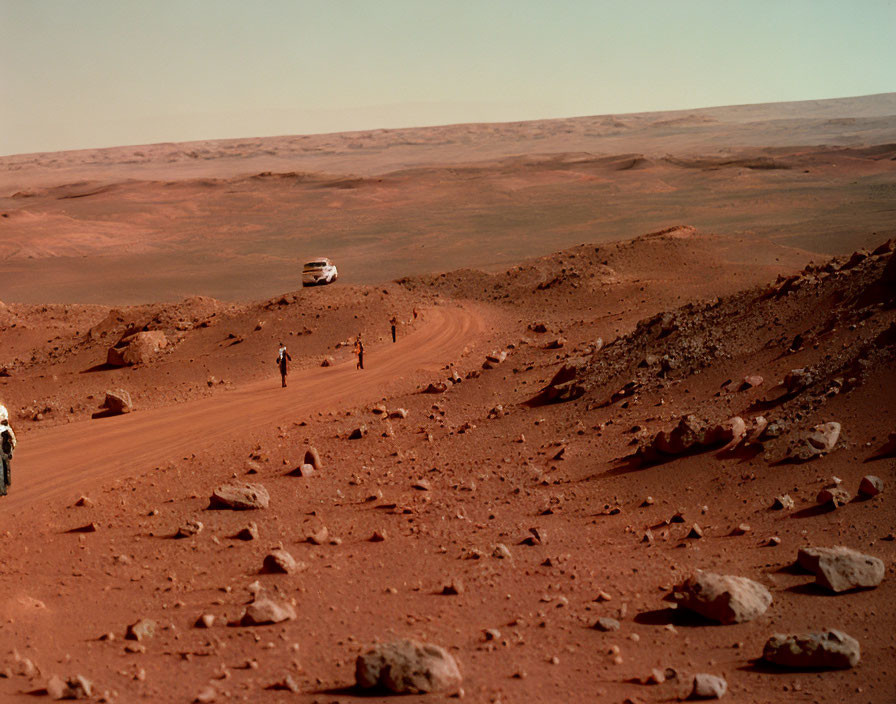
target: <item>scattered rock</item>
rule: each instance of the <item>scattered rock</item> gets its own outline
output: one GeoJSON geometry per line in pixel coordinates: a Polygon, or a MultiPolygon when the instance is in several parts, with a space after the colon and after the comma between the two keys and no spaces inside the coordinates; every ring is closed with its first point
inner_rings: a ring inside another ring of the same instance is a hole
{"type": "Polygon", "coordinates": [[[123,389],[113,389],[105,392],[105,398],[102,407],[106,409],[111,414],[125,414],[129,413],[133,410],[133,406],[129,392],[123,389]]]}
{"type": "Polygon", "coordinates": [[[197,520],[190,520],[178,528],[177,533],[173,536],[177,539],[187,538],[194,536],[203,530],[203,523],[197,520]]]}
{"type": "Polygon", "coordinates": [[[306,478],[314,475],[316,471],[313,465],[308,463],[303,463],[288,473],[290,477],[291,476],[306,478]]]}
{"type": "Polygon", "coordinates": [[[235,534],[232,538],[246,541],[257,540],[259,536],[259,531],[256,522],[252,522],[235,534]]]}
{"type": "Polygon", "coordinates": [[[448,584],[444,586],[441,592],[442,595],[461,595],[464,591],[464,586],[462,580],[455,578],[448,584]]]}
{"type": "Polygon", "coordinates": [[[677,426],[670,431],[661,431],[650,441],[638,449],[637,456],[647,463],[661,462],[666,458],[705,450],[723,445],[723,451],[730,449],[740,443],[746,436],[746,423],[741,417],[735,416],[717,425],[712,425],[694,415],[690,414],[681,418],[677,426]]]}
{"type": "Polygon", "coordinates": [[[597,630],[607,632],[619,630],[620,624],[618,620],[607,617],[601,617],[595,622],[594,627],[597,630]]]}
{"type": "Polygon", "coordinates": [[[775,498],[771,508],[775,510],[792,510],[795,505],[794,500],[786,493],[775,498]]]}
{"type": "Polygon", "coordinates": [[[872,475],[867,475],[862,478],[859,486],[858,493],[863,496],[868,497],[875,497],[883,491],[883,482],[879,477],[872,475]]]}
{"type": "Polygon", "coordinates": [[[193,704],[210,704],[218,700],[218,692],[214,686],[208,685],[201,690],[193,700],[193,704]]]}
{"type": "Polygon", "coordinates": [[[512,560],[512,554],[504,543],[499,543],[494,546],[492,556],[501,559],[505,559],[512,560]]]}
{"type": "Polygon", "coordinates": [[[91,682],[81,675],[77,675],[73,678],[66,680],[54,675],[48,682],[46,686],[47,693],[51,699],[58,700],[70,700],[87,699],[91,698],[93,691],[93,687],[91,682]]]}
{"type": "Polygon", "coordinates": [[[791,459],[798,461],[808,461],[834,450],[841,430],[840,424],[836,422],[828,422],[815,426],[801,437],[791,448],[789,455],[791,459]]]}
{"type": "Polygon", "coordinates": [[[398,408],[388,413],[388,418],[393,419],[406,419],[408,415],[408,411],[403,408],[398,408]]]}
{"type": "Polygon", "coordinates": [[[330,367],[335,365],[335,360],[333,356],[327,356],[321,361],[320,366],[323,367],[330,367]]]}
{"type": "Polygon", "coordinates": [[[698,524],[694,523],[691,528],[689,532],[686,536],[686,539],[698,539],[703,538],[704,534],[703,530],[698,524]]]}
{"type": "Polygon", "coordinates": [[[82,496],[73,504],[78,507],[94,507],[95,505],[93,500],[86,496],[82,496]]]}
{"type": "Polygon", "coordinates": [[[215,620],[215,616],[211,614],[202,614],[195,623],[195,627],[208,629],[213,627],[215,620]]]}
{"type": "Polygon", "coordinates": [[[274,600],[267,597],[259,597],[248,605],[239,622],[242,626],[252,626],[274,624],[289,620],[296,619],[296,613],[291,604],[274,600]]]}
{"type": "Polygon", "coordinates": [[[783,634],[775,634],[766,642],[763,652],[763,659],[775,665],[799,669],[846,669],[854,666],[860,661],[860,646],[856,640],[842,631],[832,629],[825,632],[787,635],[783,634]]]}
{"type": "Polygon", "coordinates": [[[743,378],[742,384],[741,382],[740,387],[741,391],[757,387],[763,384],[764,380],[762,376],[758,375],[748,375],[743,378]]]}
{"type": "Polygon", "coordinates": [[[535,406],[572,401],[584,395],[586,389],[580,380],[584,372],[586,364],[585,359],[576,359],[568,362],[557,372],[545,388],[540,391],[537,395],[528,401],[528,405],[535,406]]]}
{"type": "Polygon", "coordinates": [[[844,488],[840,486],[835,486],[822,489],[817,496],[817,503],[820,505],[832,505],[835,509],[850,502],[851,497],[848,491],[844,488]]]}
{"type": "Polygon", "coordinates": [[[645,685],[656,685],[663,684],[666,680],[666,676],[663,670],[657,668],[653,668],[648,676],[642,680],[645,685]]]}
{"type": "Polygon", "coordinates": [[[462,678],[455,659],[442,647],[410,640],[401,640],[378,645],[356,659],[356,685],[362,689],[379,688],[387,692],[397,694],[409,694],[456,691],[462,683],[462,678]]]}
{"type": "MultiPolygon", "coordinates": [[[[801,391],[812,384],[815,380],[813,375],[807,368],[792,369],[784,378],[782,384],[788,395],[793,395],[801,391]]],[[[801,346],[801,338],[797,344],[801,346]]],[[[792,345],[790,349],[794,349],[792,345]]]]}
{"type": "Polygon", "coordinates": [[[283,573],[290,574],[299,571],[305,564],[299,563],[294,559],[292,555],[283,549],[276,548],[264,558],[262,569],[262,573],[283,573]]]}
{"type": "Polygon", "coordinates": [[[773,600],[770,592],[763,585],[743,577],[717,574],[699,571],[674,589],[671,599],[680,605],[707,618],[724,624],[739,623],[749,621],[764,613],[773,600]]]}
{"type": "Polygon", "coordinates": [[[382,542],[386,540],[387,536],[385,530],[376,530],[369,539],[370,542],[382,542]]]}
{"type": "Polygon", "coordinates": [[[215,490],[210,499],[209,509],[245,510],[264,509],[268,508],[270,500],[269,493],[262,484],[240,484],[224,485],[215,490]]]}
{"type": "Polygon", "coordinates": [[[872,588],[880,584],[885,574],[885,566],[882,560],[841,546],[830,548],[812,547],[799,549],[797,561],[800,566],[816,575],[818,584],[837,593],[857,588],[872,588]]]}
{"type": "Polygon", "coordinates": [[[314,545],[325,545],[329,539],[329,533],[328,529],[325,525],[321,525],[310,532],[306,537],[306,541],[314,545]]]}
{"type": "Polygon", "coordinates": [[[289,691],[295,693],[301,692],[301,688],[294,678],[288,673],[283,679],[269,686],[267,689],[289,691]]]}
{"type": "Polygon", "coordinates": [[[125,637],[128,640],[134,640],[140,642],[150,639],[155,636],[156,625],[155,621],[148,619],[142,619],[128,626],[125,637]]]}
{"type": "Polygon", "coordinates": [[[485,360],[482,365],[482,368],[486,370],[493,369],[506,360],[507,356],[507,352],[504,350],[499,351],[495,351],[487,355],[485,360]]]}
{"type": "Polygon", "coordinates": [[[699,673],[694,676],[692,691],[690,697],[693,699],[717,699],[723,697],[727,690],[727,683],[725,679],[721,677],[703,673],[699,673]]]}
{"type": "Polygon", "coordinates": [[[543,528],[533,527],[529,529],[529,535],[519,543],[531,546],[542,545],[547,542],[547,535],[543,528]]]}
{"type": "Polygon", "coordinates": [[[351,431],[348,437],[352,440],[361,439],[367,436],[368,432],[368,428],[365,423],[356,428],[351,431]]]}
{"type": "MultiPolygon", "coordinates": [[[[891,432],[888,437],[888,439],[884,443],[869,459],[877,459],[896,456],[896,432],[891,432]]],[[[893,261],[896,261],[896,255],[895,253],[893,261]]]]}
{"type": "Polygon", "coordinates": [[[323,468],[323,464],[321,460],[320,455],[317,449],[313,447],[309,447],[306,451],[303,460],[303,464],[311,465],[314,470],[320,470],[323,468]]]}

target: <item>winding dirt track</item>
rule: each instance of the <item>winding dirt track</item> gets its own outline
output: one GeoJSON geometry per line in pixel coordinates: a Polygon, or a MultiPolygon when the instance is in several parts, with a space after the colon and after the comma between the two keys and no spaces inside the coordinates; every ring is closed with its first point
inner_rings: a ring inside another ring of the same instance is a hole
{"type": "Polygon", "coordinates": [[[411,373],[420,370],[436,371],[460,356],[464,348],[484,330],[483,318],[475,311],[457,307],[441,307],[424,310],[422,325],[393,344],[382,344],[365,351],[365,371],[355,369],[355,359],[327,368],[314,368],[291,373],[288,388],[281,388],[279,376],[253,383],[226,394],[154,410],[60,426],[29,433],[20,440],[13,465],[14,482],[1,507],[9,514],[68,493],[85,493],[86,489],[109,479],[135,475],[169,461],[212,446],[238,432],[251,436],[253,431],[296,421],[313,412],[347,404],[358,404],[381,398],[388,387],[393,391],[411,373]]]}

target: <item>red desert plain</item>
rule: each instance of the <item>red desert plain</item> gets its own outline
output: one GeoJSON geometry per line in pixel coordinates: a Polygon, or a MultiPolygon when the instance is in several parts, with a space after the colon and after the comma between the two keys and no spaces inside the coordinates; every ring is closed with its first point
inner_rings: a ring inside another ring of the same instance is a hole
{"type": "Polygon", "coordinates": [[[0,700],[16,703],[75,697],[108,702],[358,702],[371,700],[505,702],[665,702],[705,697],[737,702],[896,702],[896,93],[861,98],[568,119],[153,145],[0,157],[0,398],[18,438],[8,495],[0,499],[0,700]],[[341,275],[333,285],[302,288],[302,263],[321,256],[333,258],[341,275]],[[293,358],[285,389],[275,362],[280,342],[293,358]],[[364,340],[364,369],[358,369],[352,347],[364,340]]]}

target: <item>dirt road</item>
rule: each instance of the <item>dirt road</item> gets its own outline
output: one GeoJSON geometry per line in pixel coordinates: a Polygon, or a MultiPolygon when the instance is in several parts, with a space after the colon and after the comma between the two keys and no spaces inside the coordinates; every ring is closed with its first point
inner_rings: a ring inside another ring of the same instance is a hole
{"type": "Polygon", "coordinates": [[[298,421],[314,412],[340,406],[367,403],[382,397],[388,387],[394,395],[396,386],[417,370],[436,371],[458,357],[485,327],[481,315],[469,308],[439,307],[425,310],[421,326],[396,341],[372,346],[365,352],[365,370],[356,370],[354,358],[331,367],[297,371],[289,376],[289,386],[283,389],[273,363],[271,379],[247,385],[229,393],[165,408],[55,427],[31,433],[21,439],[14,463],[14,484],[1,506],[8,515],[26,510],[37,501],[46,501],[67,494],[77,495],[109,479],[135,475],[183,455],[202,450],[238,432],[251,436],[255,430],[298,421]]]}

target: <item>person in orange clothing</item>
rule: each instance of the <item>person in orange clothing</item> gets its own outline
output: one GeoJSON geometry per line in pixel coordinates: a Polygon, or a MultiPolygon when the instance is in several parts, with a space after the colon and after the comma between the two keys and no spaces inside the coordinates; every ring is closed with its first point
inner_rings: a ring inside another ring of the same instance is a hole
{"type": "Polygon", "coordinates": [[[358,358],[357,365],[357,369],[362,370],[364,369],[363,362],[364,350],[361,333],[359,332],[355,342],[354,349],[354,354],[356,354],[358,358]]]}

